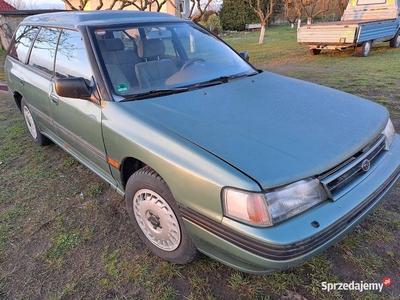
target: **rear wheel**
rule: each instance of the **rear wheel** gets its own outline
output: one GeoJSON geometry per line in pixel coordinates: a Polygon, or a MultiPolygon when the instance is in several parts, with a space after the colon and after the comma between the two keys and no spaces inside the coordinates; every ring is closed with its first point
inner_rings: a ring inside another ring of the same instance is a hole
{"type": "Polygon", "coordinates": [[[178,208],[173,196],[164,180],[150,167],[145,167],[132,175],[127,182],[125,199],[128,213],[131,220],[139,236],[151,250],[154,253],[164,259],[174,263],[183,264],[190,262],[197,256],[197,249],[185,228],[178,208]]]}
{"type": "Polygon", "coordinates": [[[21,110],[23,114],[25,122],[29,131],[29,132],[35,143],[41,146],[47,145],[51,143],[51,141],[45,136],[41,133],[36,123],[28,106],[25,100],[23,98],[21,101],[21,110]]]}
{"type": "Polygon", "coordinates": [[[366,41],[356,47],[356,56],[361,57],[367,57],[369,55],[372,45],[372,41],[366,41]]]}
{"type": "Polygon", "coordinates": [[[319,55],[321,53],[321,49],[314,49],[316,48],[312,49],[310,47],[309,52],[311,55],[319,55]]]}
{"type": "Polygon", "coordinates": [[[396,34],[390,41],[390,47],[394,48],[398,48],[400,45],[400,29],[396,34]]]}

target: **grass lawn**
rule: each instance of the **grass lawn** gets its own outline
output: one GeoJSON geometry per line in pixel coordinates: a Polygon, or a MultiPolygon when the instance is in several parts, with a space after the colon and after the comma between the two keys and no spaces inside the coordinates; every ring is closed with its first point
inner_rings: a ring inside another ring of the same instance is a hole
{"type": "MultiPolygon", "coordinates": [[[[300,295],[307,299],[399,299],[400,295],[400,184],[396,186],[376,211],[343,240],[310,261],[296,268],[270,275],[257,276],[241,273],[204,256],[189,265],[181,266],[163,261],[149,252],[133,231],[125,209],[124,199],[98,178],[55,145],[38,147],[31,140],[22,118],[9,95],[0,92],[0,299],[301,299],[300,295]],[[322,291],[322,282],[357,282],[380,283],[387,275],[394,283],[389,287],[384,287],[382,292],[368,291],[322,291]]],[[[366,97],[389,108],[395,128],[400,132],[400,49],[392,49],[385,43],[374,46],[368,58],[353,57],[354,51],[336,52],[323,52],[317,56],[309,55],[307,47],[296,44],[296,30],[283,26],[266,30],[265,44],[258,45],[258,32],[228,34],[222,38],[238,51],[249,50],[251,60],[258,68],[321,84],[366,97]]],[[[5,53],[0,53],[2,65],[5,53]]],[[[0,80],[5,80],[1,69],[0,80]]]]}

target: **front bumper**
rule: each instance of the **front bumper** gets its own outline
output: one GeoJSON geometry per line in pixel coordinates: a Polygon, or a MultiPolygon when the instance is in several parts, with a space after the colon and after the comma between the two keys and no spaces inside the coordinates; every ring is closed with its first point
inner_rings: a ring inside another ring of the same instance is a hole
{"type": "Polygon", "coordinates": [[[378,166],[340,198],[335,201],[326,201],[304,213],[275,226],[267,228],[256,228],[224,217],[221,224],[205,218],[189,209],[181,208],[186,227],[200,251],[211,257],[239,270],[250,273],[270,273],[296,266],[312,258],[340,240],[367,216],[379,203],[395,184],[400,176],[400,136],[396,135],[392,148],[379,159],[378,166]]]}

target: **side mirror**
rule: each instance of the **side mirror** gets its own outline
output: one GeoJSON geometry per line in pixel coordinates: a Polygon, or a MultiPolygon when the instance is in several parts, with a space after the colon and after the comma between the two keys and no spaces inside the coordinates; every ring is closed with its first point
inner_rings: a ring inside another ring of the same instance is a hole
{"type": "Polygon", "coordinates": [[[55,89],[57,94],[62,97],[72,98],[76,98],[80,99],[85,98],[89,98],[91,95],[91,89],[86,83],[83,77],[71,77],[69,78],[61,78],[56,80],[55,83],[55,89]]]}
{"type": "Polygon", "coordinates": [[[249,52],[247,51],[243,51],[245,52],[240,52],[240,54],[242,57],[243,58],[247,61],[249,61],[250,57],[249,56],[249,52]]]}

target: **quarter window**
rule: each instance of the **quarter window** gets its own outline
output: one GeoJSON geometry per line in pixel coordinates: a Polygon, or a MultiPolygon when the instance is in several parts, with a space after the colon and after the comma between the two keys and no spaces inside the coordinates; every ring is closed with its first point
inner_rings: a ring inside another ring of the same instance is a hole
{"type": "Polygon", "coordinates": [[[32,49],[29,61],[29,65],[30,65],[43,71],[48,74],[52,75],[54,68],[54,60],[57,42],[60,34],[60,30],[55,28],[42,28],[37,36],[32,49]]]}
{"type": "Polygon", "coordinates": [[[79,32],[67,30],[64,30],[61,34],[59,45],[57,50],[56,61],[56,76],[60,78],[75,77],[82,77],[90,83],[92,76],[91,70],[83,41],[81,36],[79,32]]]}
{"type": "Polygon", "coordinates": [[[16,32],[12,43],[10,49],[9,55],[22,62],[25,63],[28,55],[29,50],[39,30],[39,28],[35,26],[20,26],[16,32]]]}

